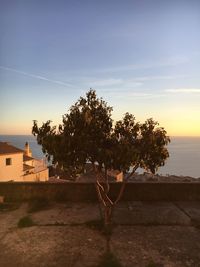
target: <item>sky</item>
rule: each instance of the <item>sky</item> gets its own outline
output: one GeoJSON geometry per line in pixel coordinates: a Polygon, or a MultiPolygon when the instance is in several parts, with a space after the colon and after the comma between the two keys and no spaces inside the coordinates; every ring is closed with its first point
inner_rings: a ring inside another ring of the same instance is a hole
{"type": "Polygon", "coordinates": [[[91,88],[95,89],[99,97],[103,97],[113,109],[113,120],[120,120],[127,111],[135,115],[138,121],[142,122],[151,117],[162,125],[170,136],[200,136],[200,1],[190,0],[186,1],[170,0],[166,1],[148,0],[100,0],[69,1],[33,0],[0,0],[0,134],[31,134],[32,120],[37,120],[39,125],[50,119],[55,126],[62,122],[62,117],[80,96],[84,96],[87,91],[91,88]]]}

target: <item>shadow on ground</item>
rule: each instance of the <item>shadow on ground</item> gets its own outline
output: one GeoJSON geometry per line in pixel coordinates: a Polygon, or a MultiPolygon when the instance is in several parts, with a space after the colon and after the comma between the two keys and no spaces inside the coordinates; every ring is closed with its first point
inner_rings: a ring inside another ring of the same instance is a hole
{"type": "MultiPolygon", "coordinates": [[[[29,212],[28,203],[23,203],[14,209],[0,210],[0,266],[9,267],[19,266],[28,267],[38,266],[81,267],[87,266],[92,267],[98,266],[102,256],[106,250],[106,245],[105,236],[98,230],[88,226],[90,222],[94,222],[100,220],[98,205],[89,203],[52,203],[43,210],[39,210],[34,212],[29,212]],[[22,228],[17,227],[20,219],[27,216],[32,220],[34,226],[22,228]]],[[[182,267],[187,266],[196,267],[200,266],[200,231],[199,227],[200,223],[200,202],[144,202],[134,201],[120,203],[114,213],[114,228],[110,242],[112,252],[123,266],[132,267],[136,266],[147,267],[147,266],[182,267]]]]}

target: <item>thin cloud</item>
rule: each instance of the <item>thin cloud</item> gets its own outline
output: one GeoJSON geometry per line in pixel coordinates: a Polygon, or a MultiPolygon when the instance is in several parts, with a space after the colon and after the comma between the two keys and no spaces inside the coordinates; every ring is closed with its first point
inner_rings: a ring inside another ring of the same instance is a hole
{"type": "Polygon", "coordinates": [[[121,79],[115,79],[112,78],[108,79],[103,79],[97,80],[90,82],[90,83],[92,87],[100,87],[111,86],[123,84],[123,80],[121,79]]]}
{"type": "Polygon", "coordinates": [[[100,89],[104,91],[115,90],[125,90],[130,88],[141,87],[144,83],[148,81],[161,80],[170,80],[182,77],[187,77],[184,75],[176,75],[172,76],[168,75],[160,75],[154,76],[156,75],[152,75],[150,76],[137,76],[130,79],[114,78],[100,79],[92,77],[85,77],[79,78],[79,84],[81,84],[85,86],[86,87],[90,87],[96,89],[100,89]]]}
{"type": "Polygon", "coordinates": [[[156,61],[148,63],[140,64],[135,64],[122,66],[106,68],[102,69],[96,70],[96,72],[114,72],[129,71],[134,70],[147,69],[163,67],[170,67],[182,64],[188,62],[189,59],[185,57],[181,56],[179,57],[172,57],[164,60],[156,61]]]}
{"type": "Polygon", "coordinates": [[[46,77],[42,76],[29,73],[22,71],[16,69],[3,66],[0,66],[0,70],[1,69],[8,71],[14,72],[22,75],[36,79],[45,81],[56,84],[69,87],[74,87],[74,85],[73,84],[64,82],[57,80],[50,79],[46,77]]]}
{"type": "Polygon", "coordinates": [[[105,91],[103,92],[107,94],[105,95],[115,98],[117,98],[129,100],[133,101],[131,100],[135,99],[151,99],[164,97],[167,95],[164,93],[150,93],[143,91],[136,91],[133,89],[130,89],[126,90],[111,90],[105,91]]]}
{"type": "Polygon", "coordinates": [[[137,81],[146,82],[144,81],[163,80],[170,80],[183,77],[186,77],[186,75],[173,75],[175,76],[167,75],[159,75],[155,76],[153,75],[151,76],[145,76],[135,77],[134,80],[137,81]]]}
{"type": "Polygon", "coordinates": [[[165,91],[169,93],[175,93],[190,94],[196,94],[200,93],[200,88],[178,88],[176,89],[166,89],[165,91]]]}
{"type": "Polygon", "coordinates": [[[134,95],[135,94],[131,95],[130,94],[130,98],[132,96],[133,97],[145,99],[154,99],[161,98],[167,96],[164,94],[144,94],[138,95],[140,94],[136,95],[138,94],[134,95]]]}
{"type": "Polygon", "coordinates": [[[130,87],[134,87],[141,86],[142,84],[141,82],[137,82],[134,80],[115,79],[111,78],[113,79],[103,79],[92,81],[93,82],[89,81],[88,82],[92,87],[96,88],[100,87],[103,88],[107,88],[115,86],[115,89],[117,85],[118,86],[125,88],[130,87]]]}

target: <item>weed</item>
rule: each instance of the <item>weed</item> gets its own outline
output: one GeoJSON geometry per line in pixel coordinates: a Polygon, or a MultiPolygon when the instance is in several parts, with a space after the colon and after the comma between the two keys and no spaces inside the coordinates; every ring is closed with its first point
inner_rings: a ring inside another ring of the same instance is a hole
{"type": "Polygon", "coordinates": [[[35,224],[29,216],[24,216],[26,217],[23,217],[19,220],[18,225],[19,228],[30,227],[35,225],[35,224]]]}
{"type": "Polygon", "coordinates": [[[107,253],[104,253],[100,262],[97,267],[123,267],[122,265],[113,253],[109,252],[105,252],[107,253]]]}
{"type": "Polygon", "coordinates": [[[98,219],[94,220],[91,220],[86,222],[85,224],[88,228],[100,231],[103,231],[104,229],[104,224],[102,220],[98,219]]]}
{"type": "Polygon", "coordinates": [[[151,260],[146,267],[163,267],[163,265],[159,263],[155,263],[155,262],[151,260]]]}

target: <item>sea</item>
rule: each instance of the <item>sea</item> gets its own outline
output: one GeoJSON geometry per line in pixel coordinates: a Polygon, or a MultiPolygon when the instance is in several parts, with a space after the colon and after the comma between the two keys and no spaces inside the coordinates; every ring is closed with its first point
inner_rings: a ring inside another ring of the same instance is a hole
{"type": "MultiPolygon", "coordinates": [[[[160,167],[157,173],[163,175],[167,175],[188,176],[198,178],[200,177],[200,137],[171,137],[171,141],[168,147],[169,152],[170,156],[163,167],[160,167]]],[[[0,135],[0,141],[8,142],[15,146],[24,150],[25,142],[28,142],[32,151],[33,156],[40,159],[45,158],[40,145],[38,145],[35,137],[31,135],[0,135]]]]}

